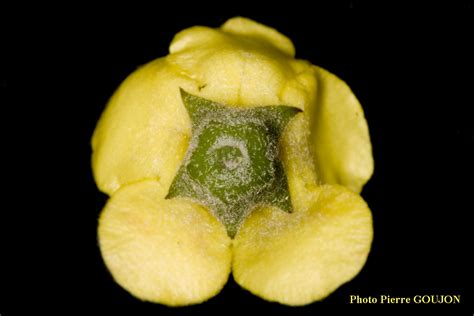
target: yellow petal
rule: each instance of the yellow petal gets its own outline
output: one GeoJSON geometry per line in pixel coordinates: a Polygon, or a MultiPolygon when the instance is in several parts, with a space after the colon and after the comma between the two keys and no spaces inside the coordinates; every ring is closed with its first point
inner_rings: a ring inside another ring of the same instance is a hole
{"type": "Polygon", "coordinates": [[[231,259],[230,241],[222,224],[204,208],[183,200],[163,200],[167,190],[154,181],[145,181],[124,187],[115,193],[102,212],[99,223],[98,234],[102,256],[115,281],[138,299],[174,306],[193,304],[204,301],[217,294],[226,282],[230,273],[231,259]]]}
{"type": "Polygon", "coordinates": [[[96,182],[100,190],[110,195],[123,185],[146,179],[157,179],[165,186],[170,185],[186,151],[191,132],[190,120],[182,103],[179,88],[190,87],[191,83],[185,78],[181,77],[167,64],[165,59],[159,59],[140,68],[128,77],[116,92],[109,102],[96,128],[92,141],[93,155],[92,164],[96,182]]]}
{"type": "Polygon", "coordinates": [[[315,160],[318,176],[322,182],[332,184],[340,184],[356,192],[360,192],[363,186],[373,174],[373,161],[371,143],[367,125],[361,105],[348,86],[340,79],[322,68],[314,67],[317,80],[317,90],[315,106],[308,111],[311,132],[310,141],[315,160]]]}
{"type": "Polygon", "coordinates": [[[179,72],[187,76],[196,82],[199,89],[189,92],[214,101],[238,107],[260,106],[267,105],[283,105],[283,91],[287,86],[287,81],[294,78],[295,72],[292,66],[294,48],[290,40],[273,29],[244,18],[236,18],[228,21],[219,29],[214,29],[203,27],[193,27],[177,33],[170,46],[170,54],[167,58],[168,62],[176,67],[179,72]]]}
{"type": "Polygon", "coordinates": [[[229,33],[241,36],[247,36],[261,42],[265,42],[273,46],[282,52],[292,57],[295,55],[295,49],[291,40],[274,29],[265,25],[259,23],[247,18],[239,17],[235,17],[225,22],[221,27],[222,30],[229,33]]]}
{"type": "Polygon", "coordinates": [[[280,156],[282,160],[287,178],[289,187],[292,204],[295,210],[301,210],[308,207],[314,194],[314,188],[318,183],[312,156],[309,146],[309,131],[307,119],[304,113],[300,113],[291,120],[281,138],[280,143],[280,156]]]}
{"type": "Polygon", "coordinates": [[[289,305],[304,305],[326,297],[341,285],[357,275],[365,263],[370,249],[373,236],[371,213],[366,204],[358,195],[340,186],[325,185],[317,188],[311,205],[305,210],[289,214],[276,209],[264,208],[252,213],[244,223],[234,240],[234,249],[233,274],[236,282],[249,291],[267,300],[289,305]]]}
{"type": "Polygon", "coordinates": [[[207,27],[201,26],[194,26],[183,30],[177,33],[170,44],[169,49],[170,54],[174,54],[189,50],[206,49],[206,47],[213,46],[225,45],[226,40],[222,33],[215,29],[207,27]]]}

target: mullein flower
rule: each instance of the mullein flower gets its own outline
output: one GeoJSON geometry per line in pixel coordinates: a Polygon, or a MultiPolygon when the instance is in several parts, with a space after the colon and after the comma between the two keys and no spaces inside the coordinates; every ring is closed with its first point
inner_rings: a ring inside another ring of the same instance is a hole
{"type": "Polygon", "coordinates": [[[347,85],[333,74],[306,61],[294,58],[295,50],[291,41],[275,30],[245,18],[232,18],[217,29],[198,26],[177,33],[170,46],[170,54],[142,66],[127,78],[112,97],[97,126],[92,139],[94,176],[99,189],[111,196],[100,217],[98,232],[100,249],[106,265],[116,282],[139,299],[174,306],[194,304],[204,301],[219,293],[231,274],[239,285],[264,299],[290,305],[304,305],[325,297],[358,274],[367,259],[373,236],[371,212],[359,194],[373,172],[373,161],[367,124],[361,106],[347,85]]]}

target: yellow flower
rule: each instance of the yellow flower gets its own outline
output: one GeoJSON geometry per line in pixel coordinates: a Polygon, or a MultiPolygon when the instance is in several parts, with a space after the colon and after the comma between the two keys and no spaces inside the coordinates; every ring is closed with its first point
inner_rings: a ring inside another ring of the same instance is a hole
{"type": "Polygon", "coordinates": [[[232,18],[218,29],[196,26],[177,33],[171,44],[169,55],[151,62],[129,76],[112,97],[96,128],[92,141],[94,177],[100,190],[111,196],[101,215],[98,229],[100,248],[105,262],[117,283],[139,299],[175,306],[199,303],[217,294],[225,284],[231,271],[237,283],[261,298],[290,305],[304,305],[323,298],[354,277],[363,266],[369,253],[373,234],[371,212],[358,194],[373,172],[371,145],[367,126],[361,106],[347,85],[334,75],[306,61],[294,58],[295,51],[291,41],[275,30],[245,18],[232,18]],[[286,176],[293,212],[287,213],[269,204],[259,204],[245,218],[232,239],[211,207],[194,199],[167,196],[193,139],[193,123],[182,99],[181,89],[200,98],[222,104],[232,109],[253,109],[257,107],[283,105],[301,109],[286,126],[279,140],[279,154],[286,176]]]}

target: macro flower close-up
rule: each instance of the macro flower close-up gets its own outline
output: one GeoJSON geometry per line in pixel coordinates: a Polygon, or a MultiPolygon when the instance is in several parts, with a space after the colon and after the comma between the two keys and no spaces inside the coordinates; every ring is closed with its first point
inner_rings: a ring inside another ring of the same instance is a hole
{"type": "Polygon", "coordinates": [[[295,58],[295,49],[291,40],[273,29],[246,18],[237,17],[227,21],[219,28],[195,26],[177,33],[169,46],[169,54],[140,67],[123,82],[111,98],[96,127],[92,140],[92,163],[94,178],[99,189],[110,197],[99,218],[98,241],[104,262],[115,281],[132,295],[139,299],[171,306],[181,306],[200,303],[218,294],[231,276],[244,289],[266,300],[288,305],[305,305],[323,299],[357,275],[363,267],[370,251],[373,237],[372,214],[359,192],[373,174],[373,158],[368,128],[361,105],[346,83],[333,74],[307,61],[295,58]]]}

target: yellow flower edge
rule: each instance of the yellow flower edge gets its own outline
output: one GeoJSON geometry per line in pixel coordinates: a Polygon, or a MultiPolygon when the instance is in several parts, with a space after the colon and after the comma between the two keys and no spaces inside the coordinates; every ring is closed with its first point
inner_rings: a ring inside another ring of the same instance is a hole
{"type": "Polygon", "coordinates": [[[371,247],[373,235],[371,212],[362,198],[344,187],[333,185],[325,185],[314,188],[312,203],[304,210],[290,214],[282,212],[278,209],[265,207],[251,213],[233,240],[233,276],[237,283],[254,294],[267,300],[289,305],[305,305],[324,298],[359,273],[365,263],[371,247]]]}
{"type": "Polygon", "coordinates": [[[370,138],[368,128],[361,105],[346,83],[333,74],[319,67],[314,66],[317,83],[317,95],[316,106],[311,108],[311,112],[308,116],[310,123],[310,145],[313,153],[318,175],[323,183],[343,185],[357,193],[361,192],[362,188],[372,175],[374,166],[370,138]]]}
{"type": "Polygon", "coordinates": [[[200,303],[217,294],[227,281],[230,272],[231,260],[231,242],[223,225],[205,209],[195,204],[181,200],[164,200],[167,191],[155,181],[149,180],[130,185],[118,190],[108,202],[100,217],[98,231],[99,246],[106,265],[116,282],[133,295],[142,300],[174,306],[179,306],[200,303]]]}
{"type": "MultiPolygon", "coordinates": [[[[237,107],[250,107],[270,105],[287,105],[302,108],[304,119],[299,120],[308,128],[307,145],[311,151],[309,156],[320,183],[340,184],[358,192],[373,173],[373,163],[369,133],[362,109],[355,96],[344,82],[328,72],[305,61],[294,58],[294,47],[290,40],[275,30],[245,18],[229,19],[220,29],[196,26],[177,33],[170,46],[170,54],[142,66],[128,77],[111,98],[97,126],[92,139],[93,158],[92,163],[95,180],[100,190],[110,195],[124,185],[147,179],[157,180],[165,187],[170,185],[185,154],[191,135],[191,123],[180,97],[180,88],[204,98],[237,107]]],[[[297,162],[289,160],[284,162],[288,167],[297,162]]]]}

